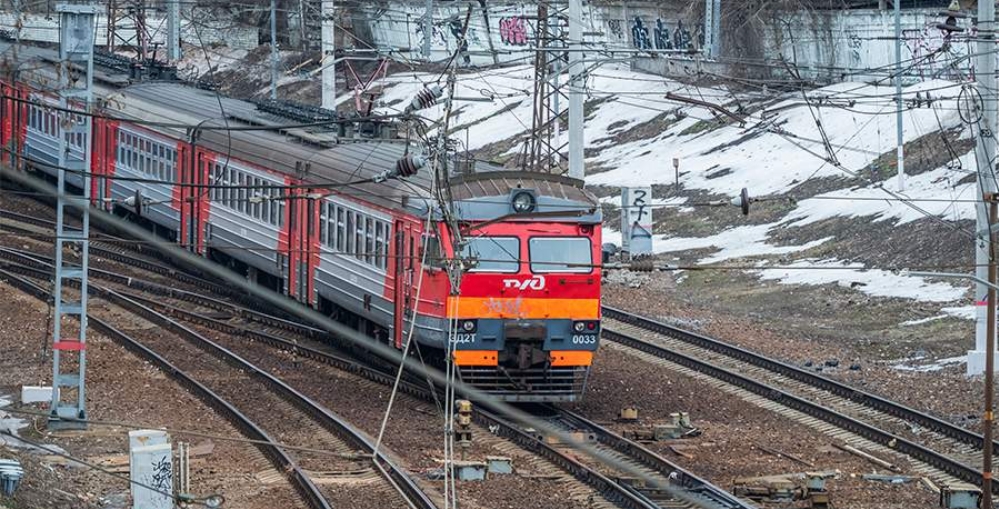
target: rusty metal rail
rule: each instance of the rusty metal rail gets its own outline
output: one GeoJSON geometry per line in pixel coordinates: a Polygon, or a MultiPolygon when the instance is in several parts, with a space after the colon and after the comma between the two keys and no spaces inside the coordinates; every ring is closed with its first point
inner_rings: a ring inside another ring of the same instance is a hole
{"type": "MultiPolygon", "coordinates": [[[[696,358],[623,333],[604,328],[603,338],[702,373],[776,402],[784,406],[814,417],[876,443],[891,448],[969,483],[981,486],[982,476],[978,470],[914,442],[782,390],[696,358]]],[[[778,373],[787,377],[823,388],[835,389],[835,393],[852,401],[864,404],[898,417],[907,418],[911,415],[914,422],[925,423],[930,428],[952,438],[963,437],[963,442],[975,445],[974,436],[978,437],[977,446],[981,448],[981,436],[935,418],[870,394],[861,392],[834,381],[732,345],[613,308],[603,307],[603,316],[627,323],[711,350],[778,373]]],[[[999,494],[999,485],[993,490],[999,494]]]]}
{"type": "MultiPolygon", "coordinates": [[[[768,370],[850,400],[851,401],[907,421],[963,443],[982,449],[984,443],[983,436],[944,420],[832,379],[784,362],[776,360],[726,342],[688,331],[645,317],[603,305],[602,310],[604,316],[673,338],[768,370]]],[[[994,441],[993,447],[999,450],[999,441],[994,441]]]]}
{"type": "Polygon", "coordinates": [[[554,414],[577,430],[582,430],[595,435],[597,441],[618,452],[636,461],[667,479],[674,485],[682,488],[689,493],[697,496],[706,503],[712,506],[730,509],[755,509],[753,505],[736,497],[732,494],[684,469],[676,464],[636,442],[625,438],[611,430],[577,413],[561,408],[549,407],[554,414]]]}
{"type": "MultiPolygon", "coordinates": [[[[304,412],[310,415],[328,431],[342,438],[355,448],[369,454],[374,454],[374,444],[358,430],[313,400],[273,375],[176,321],[121,293],[90,284],[91,292],[109,302],[120,307],[185,339],[201,349],[238,369],[250,373],[261,380],[304,412]]],[[[435,509],[436,506],[407,473],[381,452],[373,460],[374,465],[386,479],[412,507],[419,509],[435,509]]],[[[13,266],[8,268],[28,273],[30,277],[38,277],[45,273],[37,269],[13,266]]],[[[191,378],[171,365],[167,372],[171,374],[175,372],[187,379],[191,378]]],[[[323,498],[323,505],[314,507],[330,507],[323,498]]],[[[152,351],[132,340],[147,351],[152,351]]]]}
{"type": "MultiPolygon", "coordinates": [[[[317,509],[332,509],[332,507],[309,477],[288,454],[283,451],[265,431],[221,397],[164,358],[124,333],[96,317],[88,316],[88,322],[91,327],[140,357],[145,359],[186,388],[203,402],[221,415],[250,439],[265,443],[256,443],[257,447],[271,462],[278,471],[287,473],[289,480],[310,508],[317,509]]],[[[19,277],[10,272],[0,269],[0,278],[12,286],[42,301],[48,301],[51,297],[51,292],[24,278],[19,277]]]]}
{"type": "MultiPolygon", "coordinates": [[[[103,257],[158,274],[174,277],[199,288],[232,298],[238,305],[199,294],[92,268],[90,273],[97,278],[158,295],[184,301],[238,317],[264,326],[289,332],[321,343],[346,345],[333,335],[320,329],[259,311],[253,299],[220,285],[166,266],[137,259],[118,252],[101,253],[103,257]]],[[[358,375],[379,383],[391,385],[395,376],[384,365],[376,367],[364,364],[359,360],[316,349],[263,331],[247,328],[130,293],[117,292],[123,297],[145,307],[157,309],[159,313],[225,333],[236,334],[358,375]]],[[[595,490],[608,500],[625,509],[657,509],[657,505],[637,491],[612,479],[492,413],[480,410],[475,413],[479,425],[498,429],[497,434],[546,459],[595,490]]],[[[676,465],[669,462],[631,441],[618,437],[609,446],[642,464],[654,469],[670,465],[670,473],[676,473],[680,482],[678,487],[688,492],[704,506],[722,509],[749,508],[753,507],[676,465]]],[[[0,247],[0,259],[11,260],[2,264],[9,269],[35,277],[45,277],[52,259],[35,253],[0,247]]],[[[417,378],[402,382],[400,391],[429,402],[434,397],[430,388],[422,385],[417,378]]],[[[601,435],[608,441],[610,435],[601,435]]]]}

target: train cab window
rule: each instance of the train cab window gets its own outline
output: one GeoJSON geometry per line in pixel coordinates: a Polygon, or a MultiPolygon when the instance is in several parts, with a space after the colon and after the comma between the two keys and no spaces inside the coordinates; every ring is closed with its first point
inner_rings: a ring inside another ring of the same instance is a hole
{"type": "Polygon", "coordinates": [[[462,256],[475,258],[478,262],[471,272],[494,272],[515,273],[519,271],[520,248],[520,240],[515,237],[476,237],[467,239],[467,243],[462,250],[462,256]]]}
{"type": "Polygon", "coordinates": [[[414,264],[424,259],[426,267],[435,268],[445,268],[445,255],[439,239],[436,235],[424,234],[422,238],[422,242],[420,247],[419,260],[414,260],[414,264]]]}
{"type": "Polygon", "coordinates": [[[592,251],[590,239],[583,237],[534,237],[529,240],[529,252],[532,272],[539,273],[565,272],[570,273],[588,273],[592,271],[592,251]]]}

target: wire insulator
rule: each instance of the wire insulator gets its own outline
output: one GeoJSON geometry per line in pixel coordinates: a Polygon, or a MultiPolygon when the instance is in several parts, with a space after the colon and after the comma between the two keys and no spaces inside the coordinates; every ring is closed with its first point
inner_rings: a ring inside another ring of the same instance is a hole
{"type": "Polygon", "coordinates": [[[397,161],[394,174],[399,177],[410,177],[414,175],[422,168],[426,165],[426,159],[421,156],[415,156],[409,155],[397,161]]]}
{"type": "Polygon", "coordinates": [[[652,272],[655,270],[655,266],[653,260],[643,260],[641,261],[636,261],[631,263],[630,270],[634,272],[652,272]]]}
{"type": "Polygon", "coordinates": [[[434,86],[420,90],[406,109],[407,112],[417,111],[427,108],[436,104],[443,95],[443,89],[438,85],[434,85],[434,86]]]}

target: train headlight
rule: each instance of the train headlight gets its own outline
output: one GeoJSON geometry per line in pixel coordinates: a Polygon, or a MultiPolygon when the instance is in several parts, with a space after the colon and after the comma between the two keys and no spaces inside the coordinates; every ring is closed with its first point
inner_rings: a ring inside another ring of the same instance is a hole
{"type": "Polygon", "coordinates": [[[474,332],[476,328],[476,322],[473,320],[464,320],[461,325],[462,329],[466,332],[474,332]]]}
{"type": "Polygon", "coordinates": [[[521,214],[530,213],[536,208],[537,202],[534,194],[525,190],[518,191],[513,194],[511,200],[512,207],[515,213],[521,214]]]}
{"type": "Polygon", "coordinates": [[[586,323],[581,321],[578,321],[573,323],[573,328],[575,332],[580,333],[584,332],[586,328],[586,323]]]}

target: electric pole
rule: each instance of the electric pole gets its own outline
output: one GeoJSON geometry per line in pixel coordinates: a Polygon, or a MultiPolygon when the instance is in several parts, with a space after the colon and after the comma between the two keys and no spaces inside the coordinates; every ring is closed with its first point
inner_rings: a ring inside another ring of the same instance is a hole
{"type": "Polygon", "coordinates": [[[335,39],[336,29],[335,4],[334,0],[321,0],[321,43],[323,68],[322,73],[322,93],[321,106],[326,109],[336,110],[336,70],[335,39]]]}
{"type": "Polygon", "coordinates": [[[166,6],[167,12],[167,56],[168,62],[173,63],[177,61],[181,58],[180,38],[180,0],[167,0],[166,6]]]}
{"type": "Polygon", "coordinates": [[[422,42],[422,48],[423,56],[427,61],[431,60],[432,52],[433,26],[433,0],[426,0],[425,12],[425,16],[423,20],[423,26],[424,38],[422,42]]]}
{"type": "Polygon", "coordinates": [[[86,419],[85,388],[89,236],[89,215],[92,180],[88,173],[91,161],[91,118],[93,78],[93,59],[97,6],[88,4],[59,4],[56,8],[60,21],[60,44],[59,103],[61,111],[58,115],[58,194],[56,208],[57,219],[55,249],[53,340],[53,391],[50,409],[49,429],[85,429],[87,423],[62,419],[86,419]],[[79,300],[63,296],[63,280],[79,280],[79,300]],[[81,229],[69,227],[65,224],[66,207],[78,210],[81,217],[81,229]],[[64,316],[78,318],[77,335],[63,334],[64,316]],[[77,246],[79,255],[78,263],[66,262],[63,251],[69,246],[77,246]],[[72,188],[67,185],[67,171],[80,178],[79,187],[75,181],[72,188]],[[75,109],[89,113],[82,115],[65,113],[75,109]],[[78,69],[83,69],[87,76],[82,77],[78,69]]]}
{"type": "Polygon", "coordinates": [[[901,0],[894,0],[895,28],[895,76],[897,111],[897,161],[898,187],[899,191],[904,191],[905,185],[904,160],[903,108],[902,91],[901,51],[902,43],[901,16],[901,0]]]}
{"type": "MultiPolygon", "coordinates": [[[[277,0],[270,0],[270,31],[271,53],[271,77],[270,98],[275,101],[277,98],[279,55],[277,40],[277,0]]],[[[325,81],[325,71],[323,77],[325,81]]]]}
{"type": "Polygon", "coordinates": [[[582,0],[569,0],[568,19],[569,83],[568,148],[568,177],[582,180],[585,176],[584,167],[584,102],[583,89],[585,85],[585,80],[582,63],[584,56],[582,52],[582,40],[583,36],[582,23],[582,0]]]}
{"type": "Polygon", "coordinates": [[[721,18],[721,0],[705,0],[705,20],[704,24],[705,38],[703,51],[705,55],[710,58],[718,58],[720,54],[721,18]]]}
{"type": "MultiPolygon", "coordinates": [[[[971,116],[973,132],[977,141],[975,153],[978,175],[978,196],[983,197],[996,191],[992,164],[996,155],[996,143],[995,134],[997,116],[995,91],[996,87],[995,33],[995,5],[993,1],[979,1],[978,6],[978,24],[976,70],[977,89],[981,99],[981,104],[974,104],[967,110],[971,116]]],[[[968,375],[983,374],[986,366],[985,360],[995,354],[987,350],[988,327],[987,288],[981,283],[975,285],[975,299],[977,304],[976,323],[976,348],[968,354],[968,375]]],[[[977,237],[975,241],[976,253],[976,276],[987,281],[989,258],[989,218],[987,205],[983,202],[977,207],[976,224],[977,237]]]]}

